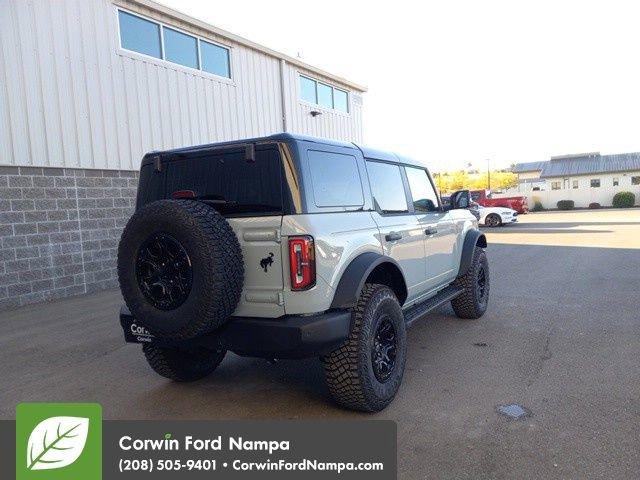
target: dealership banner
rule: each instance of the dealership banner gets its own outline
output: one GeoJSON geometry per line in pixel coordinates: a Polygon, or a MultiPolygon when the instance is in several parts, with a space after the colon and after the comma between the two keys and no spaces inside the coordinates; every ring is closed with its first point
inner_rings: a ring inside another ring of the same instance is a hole
{"type": "Polygon", "coordinates": [[[78,479],[88,480],[101,479],[228,479],[376,479],[385,480],[397,478],[397,443],[395,422],[385,421],[187,421],[161,420],[145,421],[103,420],[100,406],[96,404],[42,404],[19,404],[15,421],[0,421],[0,441],[1,445],[0,478],[51,480],[78,479]]]}

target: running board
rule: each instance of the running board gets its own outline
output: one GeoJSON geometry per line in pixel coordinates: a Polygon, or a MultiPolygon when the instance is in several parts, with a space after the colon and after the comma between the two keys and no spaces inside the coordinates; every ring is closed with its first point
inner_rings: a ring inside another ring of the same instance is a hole
{"type": "Polygon", "coordinates": [[[416,305],[412,306],[402,313],[404,313],[405,322],[407,327],[411,326],[414,322],[441,305],[455,298],[462,293],[463,289],[461,287],[450,285],[442,290],[432,297],[416,305]]]}

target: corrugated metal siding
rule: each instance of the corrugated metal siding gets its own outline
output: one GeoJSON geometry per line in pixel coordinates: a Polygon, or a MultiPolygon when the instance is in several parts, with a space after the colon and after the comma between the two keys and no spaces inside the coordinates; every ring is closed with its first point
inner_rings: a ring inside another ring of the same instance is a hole
{"type": "MultiPolygon", "coordinates": [[[[3,0],[0,6],[0,164],[119,169],[137,169],[140,158],[146,151],[271,134],[282,131],[282,110],[279,59],[216,36],[185,23],[163,17],[154,11],[123,1],[118,3],[129,9],[231,47],[232,81],[121,50],[118,43],[116,7],[108,0],[45,0],[21,1],[3,0]]],[[[286,65],[284,86],[289,129],[293,132],[359,142],[362,136],[360,96],[350,91],[350,115],[328,112],[314,119],[308,112],[312,109],[299,102],[297,68],[286,65]]]]}

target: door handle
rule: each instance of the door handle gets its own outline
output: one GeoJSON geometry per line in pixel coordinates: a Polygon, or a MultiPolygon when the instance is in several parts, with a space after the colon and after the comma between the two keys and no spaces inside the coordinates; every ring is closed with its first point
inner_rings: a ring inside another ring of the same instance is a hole
{"type": "Polygon", "coordinates": [[[435,228],[428,228],[426,229],[425,230],[425,235],[432,235],[437,233],[439,231],[435,228]]]}
{"type": "Polygon", "coordinates": [[[390,232],[389,234],[385,235],[385,240],[389,242],[392,241],[397,241],[401,239],[402,238],[402,234],[395,232],[390,232]]]}

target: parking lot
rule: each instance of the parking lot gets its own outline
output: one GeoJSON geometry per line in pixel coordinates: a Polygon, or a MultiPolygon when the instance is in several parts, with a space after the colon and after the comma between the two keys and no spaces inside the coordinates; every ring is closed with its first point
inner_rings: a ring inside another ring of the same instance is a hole
{"type": "Polygon", "coordinates": [[[195,384],[175,384],[157,376],[147,366],[138,347],[124,344],[116,316],[121,300],[115,290],[0,313],[0,349],[3,358],[0,418],[12,418],[17,401],[100,401],[106,419],[149,419],[386,418],[398,422],[399,478],[500,478],[640,478],[640,209],[537,213],[522,216],[518,224],[487,231],[492,280],[489,311],[480,321],[460,321],[447,306],[411,328],[407,369],[398,397],[388,410],[373,416],[341,410],[329,403],[318,360],[269,362],[228,355],[217,373],[195,384]],[[514,403],[524,406],[531,416],[515,421],[497,413],[496,406],[514,403]]]}

